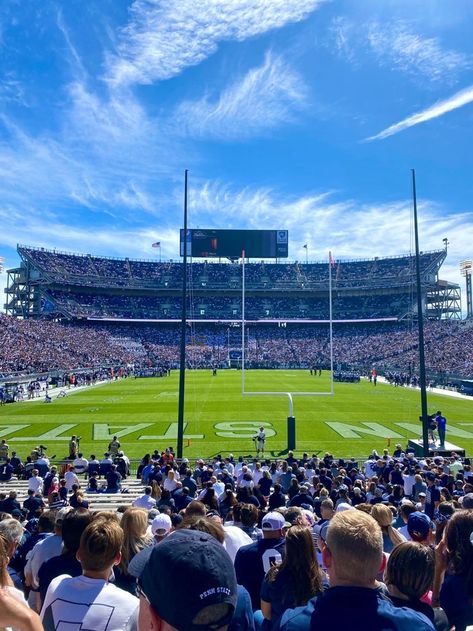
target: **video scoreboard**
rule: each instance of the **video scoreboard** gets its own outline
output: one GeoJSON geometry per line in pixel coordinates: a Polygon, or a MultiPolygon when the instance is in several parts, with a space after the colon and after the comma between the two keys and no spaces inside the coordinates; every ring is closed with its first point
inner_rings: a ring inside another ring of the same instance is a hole
{"type": "MultiPolygon", "coordinates": [[[[189,229],[187,233],[187,255],[197,258],[239,258],[244,250],[246,258],[288,258],[288,230],[231,230],[209,229],[189,229]]],[[[180,235],[180,255],[184,256],[184,232],[181,228],[180,235]]]]}

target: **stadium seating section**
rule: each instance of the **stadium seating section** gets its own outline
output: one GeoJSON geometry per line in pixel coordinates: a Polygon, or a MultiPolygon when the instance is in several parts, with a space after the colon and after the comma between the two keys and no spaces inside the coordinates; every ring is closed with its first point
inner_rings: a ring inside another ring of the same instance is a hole
{"type": "MultiPolygon", "coordinates": [[[[306,319],[321,320],[329,318],[329,271],[332,277],[333,319],[401,319],[412,311],[413,297],[414,259],[411,255],[358,261],[336,261],[330,271],[327,263],[248,263],[245,267],[245,319],[250,320],[279,319],[306,319]]],[[[44,316],[61,314],[69,318],[115,318],[171,320],[180,318],[183,264],[176,262],[143,261],[70,254],[21,246],[17,249],[29,271],[34,270],[34,285],[41,294],[41,312],[44,316]]],[[[242,265],[228,262],[193,262],[188,268],[188,312],[191,319],[231,320],[242,318],[242,265]]],[[[421,274],[424,287],[432,286],[445,255],[443,250],[421,254],[421,274]]]]}

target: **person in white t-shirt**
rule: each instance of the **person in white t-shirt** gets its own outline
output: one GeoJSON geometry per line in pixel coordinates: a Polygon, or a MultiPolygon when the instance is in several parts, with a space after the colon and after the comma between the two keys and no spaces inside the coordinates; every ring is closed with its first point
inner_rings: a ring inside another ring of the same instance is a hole
{"type": "Polygon", "coordinates": [[[66,482],[66,487],[68,491],[68,492],[72,491],[72,487],[75,483],[76,484],[80,486],[80,482],[79,479],[74,471],[74,469],[73,465],[68,465],[68,469],[64,475],[64,479],[66,482]]]}
{"type": "Polygon", "coordinates": [[[36,469],[34,469],[31,476],[28,481],[28,490],[33,490],[35,494],[37,493],[42,494],[44,480],[39,475],[39,471],[36,469]]]}
{"type": "Polygon", "coordinates": [[[144,494],[140,496],[131,504],[135,507],[150,510],[156,506],[156,501],[151,495],[152,491],[152,487],[148,486],[144,488],[144,494]]]}
{"type": "Polygon", "coordinates": [[[87,471],[88,467],[88,459],[84,458],[82,453],[78,453],[77,459],[76,457],[73,462],[74,472],[77,474],[85,473],[87,471]]]}
{"type": "Polygon", "coordinates": [[[108,582],[113,566],[118,565],[121,558],[121,549],[123,541],[123,532],[115,518],[109,513],[99,513],[82,534],[77,557],[82,566],[83,574],[77,577],[62,575],[54,579],[49,586],[41,613],[41,617],[45,631],[69,631],[73,628],[106,631],[137,631],[139,601],[136,597],[108,582]]]}

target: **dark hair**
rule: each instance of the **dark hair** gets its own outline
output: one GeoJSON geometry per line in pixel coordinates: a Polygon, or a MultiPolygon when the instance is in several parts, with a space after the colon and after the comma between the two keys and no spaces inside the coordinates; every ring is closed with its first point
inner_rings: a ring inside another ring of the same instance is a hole
{"type": "Polygon", "coordinates": [[[201,499],[202,503],[212,509],[218,509],[219,505],[218,500],[216,496],[215,491],[213,488],[207,488],[204,495],[201,499]]]}
{"type": "Polygon", "coordinates": [[[92,514],[86,509],[81,508],[68,512],[64,517],[62,524],[62,536],[64,547],[68,553],[75,555],[79,547],[81,536],[83,532],[92,520],[93,518],[92,514]]]}
{"type": "Polygon", "coordinates": [[[452,573],[462,577],[466,584],[467,594],[470,600],[473,598],[473,546],[470,539],[473,532],[473,511],[467,510],[460,510],[453,514],[446,526],[446,540],[448,555],[449,568],[452,573]]]}
{"type": "Polygon", "coordinates": [[[435,558],[434,551],[430,547],[414,541],[408,541],[400,544],[393,549],[390,555],[385,572],[384,580],[387,586],[391,585],[397,588],[399,591],[410,599],[419,600],[432,586],[435,568],[435,558]]]}
{"type": "Polygon", "coordinates": [[[241,509],[241,522],[243,526],[248,527],[254,527],[258,520],[258,511],[256,507],[252,504],[242,504],[241,509]]]}
{"type": "Polygon", "coordinates": [[[292,526],[287,532],[285,542],[285,556],[281,564],[270,569],[268,573],[268,581],[275,581],[280,573],[288,573],[288,583],[294,597],[293,606],[301,606],[306,604],[310,598],[317,594],[322,593],[323,589],[321,572],[316,557],[311,531],[306,526],[292,526]]]}
{"type": "Polygon", "coordinates": [[[42,532],[53,532],[55,524],[55,511],[50,510],[42,513],[38,519],[38,529],[41,529],[42,532]]]}

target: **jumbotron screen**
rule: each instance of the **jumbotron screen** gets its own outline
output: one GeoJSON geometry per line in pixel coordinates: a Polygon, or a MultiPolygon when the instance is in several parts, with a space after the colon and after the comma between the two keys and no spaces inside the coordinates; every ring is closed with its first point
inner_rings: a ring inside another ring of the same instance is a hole
{"type": "MultiPolygon", "coordinates": [[[[246,258],[288,258],[288,230],[230,230],[208,229],[192,229],[187,231],[187,255],[198,258],[226,258],[239,258],[244,250],[246,258]]],[[[183,229],[180,233],[180,255],[184,255],[183,229]]]]}

